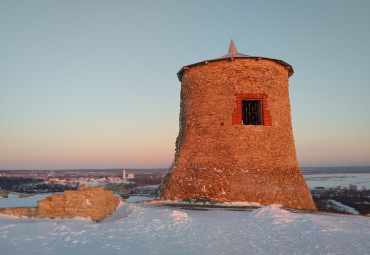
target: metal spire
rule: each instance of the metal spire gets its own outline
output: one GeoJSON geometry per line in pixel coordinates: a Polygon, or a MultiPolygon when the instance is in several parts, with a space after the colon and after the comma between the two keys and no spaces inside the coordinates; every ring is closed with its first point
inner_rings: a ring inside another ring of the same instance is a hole
{"type": "Polygon", "coordinates": [[[229,50],[228,54],[237,54],[238,52],[235,45],[233,40],[231,39],[229,50]]]}

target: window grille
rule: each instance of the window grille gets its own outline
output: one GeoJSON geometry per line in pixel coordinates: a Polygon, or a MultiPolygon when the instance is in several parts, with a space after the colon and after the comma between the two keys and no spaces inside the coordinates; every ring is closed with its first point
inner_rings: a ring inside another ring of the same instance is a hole
{"type": "Polygon", "coordinates": [[[242,103],[242,117],[243,125],[262,125],[262,106],[261,101],[263,100],[243,100],[242,103]]]}

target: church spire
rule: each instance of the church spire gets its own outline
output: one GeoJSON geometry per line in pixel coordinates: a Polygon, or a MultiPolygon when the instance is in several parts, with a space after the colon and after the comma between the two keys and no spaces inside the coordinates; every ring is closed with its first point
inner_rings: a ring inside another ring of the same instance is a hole
{"type": "Polygon", "coordinates": [[[227,53],[232,54],[237,54],[238,52],[235,45],[233,40],[231,39],[229,50],[229,52],[227,53]]]}

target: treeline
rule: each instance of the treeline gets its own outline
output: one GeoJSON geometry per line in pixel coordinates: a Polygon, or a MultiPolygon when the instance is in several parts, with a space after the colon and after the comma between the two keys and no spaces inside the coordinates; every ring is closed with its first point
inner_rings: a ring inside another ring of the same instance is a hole
{"type": "Polygon", "coordinates": [[[130,183],[125,184],[125,187],[130,191],[128,192],[132,195],[140,195],[153,196],[157,196],[158,194],[158,187],[160,184],[162,180],[162,175],[138,175],[134,177],[136,178],[132,180],[131,179],[130,183]]]}
{"type": "Polygon", "coordinates": [[[123,199],[125,199],[129,198],[129,190],[125,187],[124,183],[108,183],[105,187],[106,190],[110,190],[114,192],[115,194],[119,194],[123,199]]]}
{"type": "Polygon", "coordinates": [[[134,178],[136,179],[131,180],[130,183],[126,184],[125,185],[126,188],[133,188],[143,186],[155,185],[159,185],[160,184],[162,180],[162,176],[158,175],[144,175],[142,176],[138,176],[134,178]]]}
{"type": "Polygon", "coordinates": [[[0,177],[0,189],[3,190],[12,191],[12,189],[27,185],[32,184],[42,183],[43,181],[43,180],[35,178],[29,178],[11,177],[0,177]]]}
{"type": "Polygon", "coordinates": [[[370,190],[363,187],[359,190],[356,185],[349,185],[349,187],[341,188],[331,188],[327,189],[323,188],[316,188],[311,191],[312,196],[317,208],[319,211],[336,212],[341,212],[336,210],[330,206],[329,200],[334,200],[357,210],[360,214],[365,215],[370,214],[370,190]]]}
{"type": "Polygon", "coordinates": [[[7,177],[0,177],[0,190],[13,192],[33,194],[31,193],[43,193],[62,192],[66,190],[76,190],[78,186],[78,183],[71,184],[71,183],[64,184],[50,183],[45,183],[42,179],[34,178],[7,177]]]}

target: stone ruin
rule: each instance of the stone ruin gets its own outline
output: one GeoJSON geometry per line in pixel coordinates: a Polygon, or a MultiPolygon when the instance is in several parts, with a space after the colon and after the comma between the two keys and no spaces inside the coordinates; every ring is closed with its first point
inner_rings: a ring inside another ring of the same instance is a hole
{"type": "Polygon", "coordinates": [[[280,60],[239,54],[232,40],[228,54],[212,60],[208,60],[183,67],[177,74],[181,84],[181,93],[179,133],[176,142],[175,159],[160,188],[162,199],[177,200],[200,197],[207,198],[222,202],[240,201],[261,203],[262,205],[279,204],[292,208],[317,210],[297,162],[292,128],[288,78],[294,73],[292,66],[280,60]]]}
{"type": "Polygon", "coordinates": [[[64,191],[64,194],[53,194],[44,200],[40,200],[37,207],[24,207],[0,209],[0,213],[9,215],[45,218],[60,218],[89,217],[94,221],[100,221],[115,211],[121,200],[119,197],[115,197],[113,191],[104,190],[104,187],[85,187],[85,185],[81,185],[77,190],[72,190],[64,191]]]}

